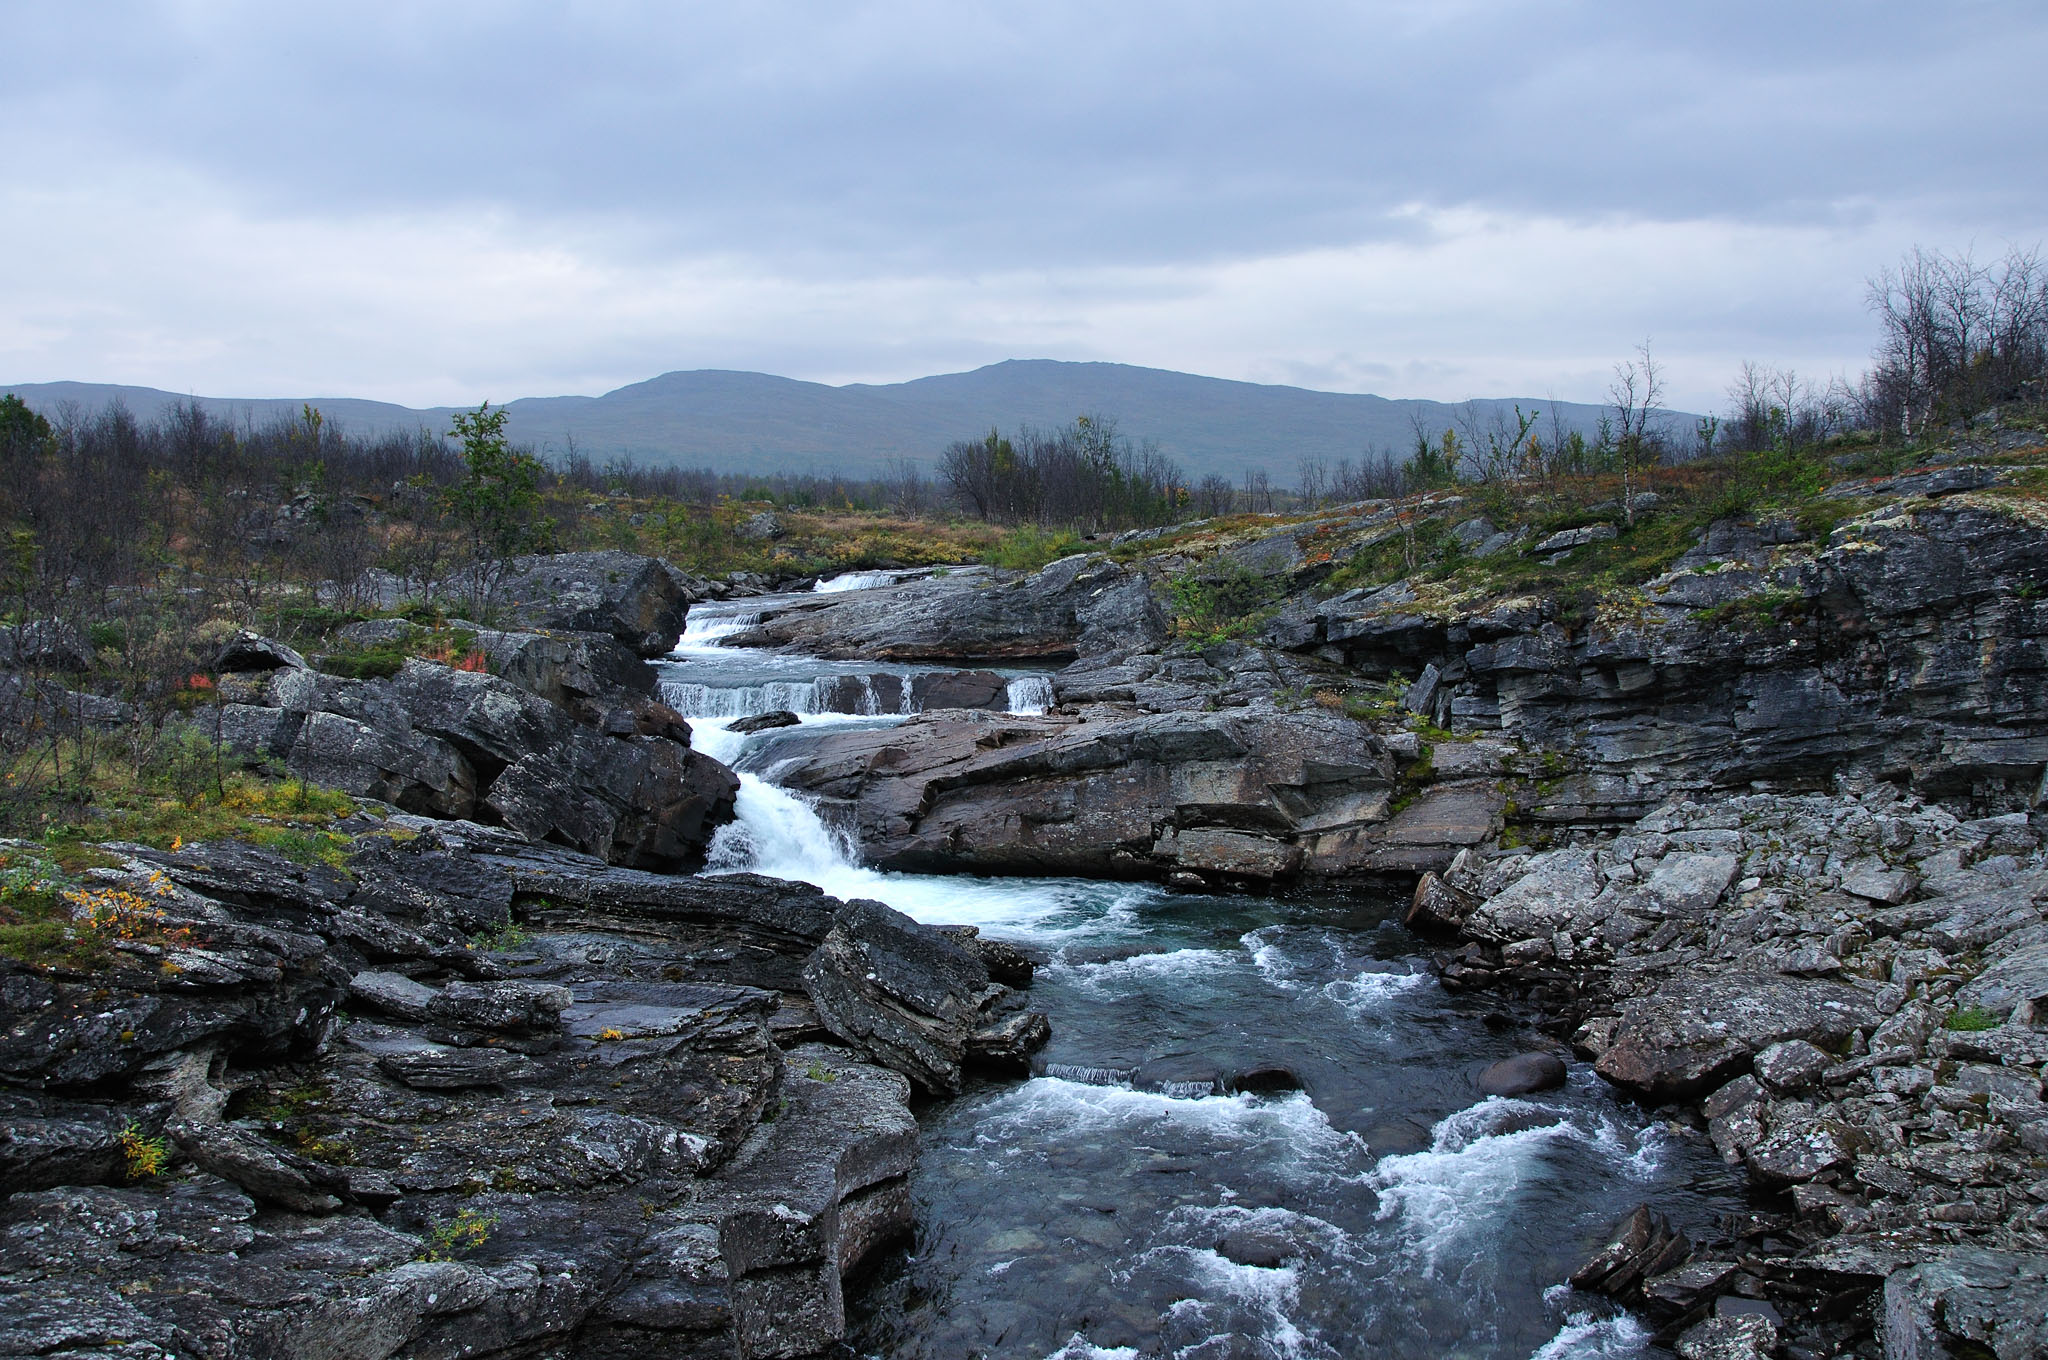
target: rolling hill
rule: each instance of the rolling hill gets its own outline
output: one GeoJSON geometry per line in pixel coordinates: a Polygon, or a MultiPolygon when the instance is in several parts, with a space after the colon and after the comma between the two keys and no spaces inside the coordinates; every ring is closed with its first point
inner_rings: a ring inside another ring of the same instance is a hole
{"type": "MultiPolygon", "coordinates": [[[[570,444],[597,462],[623,454],[641,463],[712,467],[721,471],[872,474],[899,456],[930,463],[946,444],[990,429],[1059,425],[1082,413],[1113,416],[1128,437],[1154,440],[1192,476],[1218,473],[1235,479],[1247,468],[1264,467],[1279,482],[1292,482],[1299,458],[1357,458],[1370,447],[1407,451],[1414,418],[1436,433],[1470,413],[1485,422],[1498,409],[1543,407],[1548,417],[1553,402],[1523,397],[1450,404],[1256,384],[1118,364],[1015,359],[974,370],[890,384],[833,386],[750,372],[702,370],[672,372],[597,396],[532,397],[507,402],[511,437],[554,455],[570,444]]],[[[295,418],[307,402],[351,432],[444,431],[454,408],[419,409],[353,398],[241,399],[185,396],[142,387],[56,382],[0,386],[55,420],[68,410],[90,413],[119,402],[140,419],[153,420],[179,401],[192,401],[212,414],[256,423],[295,418]]],[[[1555,402],[1564,425],[1590,433],[1603,407],[1555,402]]]]}

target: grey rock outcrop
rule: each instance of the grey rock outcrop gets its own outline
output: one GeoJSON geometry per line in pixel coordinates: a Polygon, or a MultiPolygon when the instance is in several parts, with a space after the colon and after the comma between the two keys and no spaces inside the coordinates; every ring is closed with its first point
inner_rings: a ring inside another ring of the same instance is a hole
{"type": "Polygon", "coordinates": [[[1393,774],[1383,748],[1367,728],[1340,715],[1228,711],[1095,719],[937,714],[878,731],[831,731],[800,746],[778,745],[777,756],[803,755],[784,782],[847,806],[868,856],[888,868],[1133,876],[1188,871],[1234,879],[1270,879],[1356,870],[1369,862],[1377,843],[1365,831],[1388,818],[1393,774]]]}
{"type": "Polygon", "coordinates": [[[673,711],[651,699],[605,712],[602,727],[579,722],[570,711],[497,675],[460,670],[413,657],[389,680],[346,680],[285,666],[272,671],[262,694],[267,703],[224,705],[219,724],[226,746],[253,759],[275,759],[312,782],[392,803],[408,811],[444,818],[488,817],[535,841],[554,841],[636,867],[674,869],[698,866],[715,829],[731,818],[738,778],[718,762],[687,747],[688,727],[673,711]]]}
{"type": "Polygon", "coordinates": [[[672,649],[680,636],[688,606],[701,597],[700,587],[661,559],[614,551],[598,551],[520,558],[498,584],[497,601],[502,614],[529,628],[604,634],[618,640],[641,657],[658,657],[672,649]]]}
{"type": "Polygon", "coordinates": [[[876,589],[799,597],[764,615],[753,629],[726,638],[727,645],[790,648],[835,659],[978,662],[1011,659],[1059,659],[1156,643],[1166,638],[1166,620],[1145,578],[1100,557],[1071,557],[1025,577],[968,572],[876,589]]]}

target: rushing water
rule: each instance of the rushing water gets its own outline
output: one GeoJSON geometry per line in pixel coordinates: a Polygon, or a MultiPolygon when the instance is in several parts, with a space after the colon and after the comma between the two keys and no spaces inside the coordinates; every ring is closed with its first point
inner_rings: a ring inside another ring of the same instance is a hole
{"type": "MultiPolygon", "coordinates": [[[[878,898],[925,922],[971,923],[1046,953],[1032,1001],[1051,1016],[1054,1034],[1032,1079],[984,1083],[922,1111],[924,1146],[914,1181],[918,1234],[848,1294],[858,1349],[889,1360],[1175,1356],[1188,1360],[1353,1356],[1618,1357],[1654,1354],[1639,1322],[1560,1284],[1621,1216],[1646,1198],[1689,1228],[1737,1202],[1738,1188],[1711,1153],[1618,1100],[1581,1064],[1564,1089],[1521,1099],[1480,1098],[1472,1078],[1488,1062],[1528,1048],[1527,1038],[1488,1027],[1489,1000],[1445,993],[1388,899],[1357,894],[1289,899],[1168,894],[1151,886],[1062,879],[980,879],[889,874],[869,869],[801,800],[746,767],[772,743],[727,730],[740,714],[789,707],[807,724],[900,722],[900,713],[826,714],[798,703],[821,680],[877,667],[719,649],[717,639],[747,626],[745,603],[698,607],[664,677],[667,691],[687,707],[701,747],[742,767],[738,819],[715,842],[713,864],[812,882],[837,895],[878,898]]],[[[1012,708],[1043,707],[1050,686],[1027,674],[1011,685],[1012,708]]]]}

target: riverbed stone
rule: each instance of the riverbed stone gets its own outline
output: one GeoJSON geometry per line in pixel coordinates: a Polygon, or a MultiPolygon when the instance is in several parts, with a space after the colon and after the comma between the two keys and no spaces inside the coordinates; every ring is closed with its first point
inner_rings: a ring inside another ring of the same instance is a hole
{"type": "Polygon", "coordinates": [[[1492,1096],[1516,1096],[1559,1087],[1565,1083],[1567,1072],[1566,1064],[1553,1053],[1528,1053],[1501,1060],[1490,1065],[1479,1074],[1476,1080],[1481,1093],[1492,1096]]]}

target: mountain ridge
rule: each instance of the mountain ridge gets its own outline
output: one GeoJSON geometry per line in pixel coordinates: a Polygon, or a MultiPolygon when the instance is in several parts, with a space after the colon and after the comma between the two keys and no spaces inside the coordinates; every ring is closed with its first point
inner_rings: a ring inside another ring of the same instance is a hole
{"type": "MultiPolygon", "coordinates": [[[[1523,396],[1448,403],[1264,384],[1107,362],[1012,359],[963,372],[931,375],[898,383],[830,385],[745,370],[674,370],[594,396],[521,397],[504,403],[510,437],[556,456],[573,448],[598,462],[621,456],[654,465],[709,466],[722,471],[874,475],[900,457],[930,464],[948,443],[996,429],[1060,425],[1083,413],[1114,417],[1129,438],[1153,440],[1191,476],[1237,475],[1261,467],[1285,482],[1299,459],[1354,459],[1384,446],[1402,455],[1411,444],[1414,416],[1432,433],[1474,417],[1482,423],[1518,405],[1555,413],[1565,428],[1591,433],[1605,407],[1523,396]]],[[[179,402],[192,402],[213,416],[254,423],[295,418],[308,403],[353,433],[444,432],[458,407],[416,408],[352,397],[236,398],[185,396],[143,386],[54,382],[0,386],[53,418],[68,408],[91,413],[119,402],[141,420],[157,419],[179,402]]]]}

